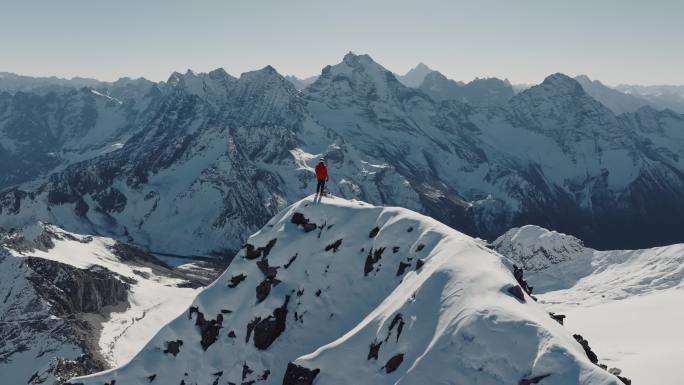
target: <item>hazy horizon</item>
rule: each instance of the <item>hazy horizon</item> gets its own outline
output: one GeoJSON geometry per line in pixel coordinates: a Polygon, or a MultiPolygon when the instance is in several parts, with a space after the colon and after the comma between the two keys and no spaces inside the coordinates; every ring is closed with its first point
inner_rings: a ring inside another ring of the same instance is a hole
{"type": "Polygon", "coordinates": [[[608,0],[597,3],[584,0],[571,3],[552,3],[536,0],[517,2],[502,0],[479,2],[429,0],[418,4],[406,0],[365,2],[356,0],[340,3],[310,0],[287,3],[272,0],[241,2],[211,0],[189,3],[175,0],[135,2],[127,0],[111,3],[68,0],[61,2],[40,3],[29,1],[6,4],[0,17],[0,50],[9,53],[0,64],[0,71],[32,76],[82,77],[110,81],[123,77],[142,77],[155,81],[166,80],[171,73],[187,71],[206,72],[221,67],[234,76],[271,65],[282,74],[304,78],[320,74],[322,67],[339,62],[346,52],[365,53],[394,73],[403,74],[420,62],[454,80],[469,81],[477,77],[508,78],[513,84],[536,84],[552,73],[560,72],[572,76],[583,74],[607,84],[684,85],[684,52],[676,48],[684,39],[684,30],[679,19],[684,12],[684,2],[668,0],[652,4],[639,1],[608,0]]]}

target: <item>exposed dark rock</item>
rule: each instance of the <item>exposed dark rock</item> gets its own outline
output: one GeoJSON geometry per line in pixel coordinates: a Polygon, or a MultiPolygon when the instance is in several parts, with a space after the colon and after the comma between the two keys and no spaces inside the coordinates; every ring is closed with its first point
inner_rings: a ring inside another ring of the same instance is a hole
{"type": "Polygon", "coordinates": [[[523,279],[523,273],[524,275],[523,269],[514,264],[513,267],[514,271],[513,273],[514,277],[516,280],[525,291],[527,294],[531,295],[533,291],[533,287],[528,285],[527,281],[523,279]]]}
{"type": "Polygon", "coordinates": [[[549,314],[552,319],[556,320],[559,324],[563,325],[564,323],[564,318],[565,320],[566,316],[561,314],[556,314],[552,312],[549,313],[549,314]]]}
{"type": "Polygon", "coordinates": [[[25,260],[33,272],[29,278],[36,288],[38,293],[50,304],[57,315],[66,315],[71,316],[77,313],[96,313],[100,311],[106,306],[115,305],[127,301],[128,297],[129,283],[125,282],[123,278],[100,266],[96,266],[86,269],[79,269],[72,266],[41,258],[29,257],[25,260]]]}
{"type": "Polygon", "coordinates": [[[311,223],[303,214],[299,213],[294,213],[291,222],[297,225],[298,225],[302,226],[305,232],[309,232],[314,230],[318,227],[315,223],[311,223]]]}
{"type": "Polygon", "coordinates": [[[178,340],[174,341],[170,341],[166,342],[166,348],[163,352],[166,354],[171,354],[175,357],[180,352],[180,348],[183,344],[183,340],[178,340]]]}
{"type": "Polygon", "coordinates": [[[241,378],[243,382],[247,377],[249,375],[253,373],[253,372],[247,364],[245,361],[243,364],[242,371],[242,373],[241,378]]]}
{"type": "Polygon", "coordinates": [[[261,302],[267,298],[271,290],[271,284],[269,280],[265,278],[256,288],[256,295],[257,303],[261,302]]]}
{"type": "Polygon", "coordinates": [[[266,381],[270,375],[270,370],[266,369],[266,371],[265,369],[259,377],[258,375],[258,380],[261,381],[266,381]]]}
{"type": "Polygon", "coordinates": [[[320,371],[320,369],[314,369],[312,370],[295,364],[290,362],[287,367],[282,383],[282,385],[312,385],[316,377],[320,371]]]}
{"type": "Polygon", "coordinates": [[[199,311],[197,307],[191,307],[189,314],[190,320],[193,313],[197,313],[195,325],[200,328],[201,337],[201,346],[205,351],[217,340],[223,321],[223,315],[219,313],[215,319],[210,320],[206,320],[204,314],[199,311]]]}
{"type": "Polygon", "coordinates": [[[231,338],[236,338],[236,335],[234,331],[232,330],[228,333],[228,337],[231,338]]]}
{"type": "Polygon", "coordinates": [[[592,363],[597,364],[598,364],[598,359],[597,355],[593,352],[589,345],[588,341],[578,334],[574,334],[573,336],[576,341],[582,346],[587,356],[592,363]]]}
{"type": "Polygon", "coordinates": [[[274,279],[277,275],[277,267],[269,266],[269,264],[268,259],[264,258],[261,260],[257,261],[257,265],[260,270],[266,277],[270,279],[274,279]]]}
{"type": "Polygon", "coordinates": [[[518,385],[530,385],[539,383],[539,382],[545,378],[549,377],[552,374],[548,373],[550,374],[547,374],[536,376],[532,378],[526,379],[521,379],[518,383],[518,385]]]}
{"type": "Polygon", "coordinates": [[[246,279],[246,275],[244,274],[241,274],[234,276],[231,278],[231,282],[228,285],[229,288],[233,288],[237,287],[240,283],[246,279]]]}
{"type": "Polygon", "coordinates": [[[387,336],[385,340],[386,341],[388,340],[395,326],[397,326],[397,335],[396,339],[397,343],[400,336],[403,329],[405,322],[404,324],[403,318],[401,313],[397,313],[393,319],[392,320],[390,324],[387,336]]]}
{"type": "Polygon", "coordinates": [[[398,246],[394,246],[392,249],[393,253],[397,253],[400,249],[400,247],[398,246]]]}
{"type": "Polygon", "coordinates": [[[328,245],[325,247],[325,251],[329,251],[332,249],[333,252],[337,252],[338,249],[342,243],[342,239],[339,239],[333,243],[328,245]]]}
{"type": "Polygon", "coordinates": [[[254,344],[258,349],[263,350],[267,349],[285,330],[286,326],[286,320],[288,311],[287,307],[291,296],[287,295],[282,306],[274,310],[272,315],[258,322],[254,327],[254,344]]]}
{"type": "Polygon", "coordinates": [[[400,276],[403,275],[406,269],[407,268],[411,266],[411,264],[410,263],[400,262],[396,276],[400,276]]]}
{"type": "Polygon", "coordinates": [[[153,374],[147,377],[147,378],[150,383],[151,383],[155,380],[157,376],[156,374],[153,374]]]}
{"type": "Polygon", "coordinates": [[[405,354],[401,353],[394,356],[388,360],[384,367],[387,374],[394,372],[401,364],[403,361],[404,355],[405,354]]]}
{"type": "Polygon", "coordinates": [[[293,255],[290,259],[284,266],[285,269],[289,268],[290,265],[294,262],[298,255],[298,254],[293,255]]]}
{"type": "Polygon", "coordinates": [[[424,244],[419,244],[416,249],[417,252],[419,252],[423,250],[425,246],[424,244]]]}
{"type": "Polygon", "coordinates": [[[266,246],[256,248],[250,244],[245,245],[246,252],[245,253],[245,258],[251,260],[256,259],[260,257],[264,258],[268,256],[271,250],[276,243],[277,239],[274,238],[268,242],[266,246]]]}
{"type": "Polygon", "coordinates": [[[297,212],[295,212],[292,217],[290,222],[296,225],[303,225],[303,224],[308,222],[308,221],[305,216],[301,213],[297,212]]]}
{"type": "Polygon", "coordinates": [[[379,351],[382,344],[382,341],[377,341],[379,342],[374,342],[370,344],[369,351],[367,358],[367,360],[373,359],[377,360],[378,358],[379,351]]]}
{"type": "Polygon", "coordinates": [[[413,227],[409,227],[407,230],[407,232],[412,232],[414,230],[413,227]]]}
{"type": "Polygon", "coordinates": [[[374,238],[379,232],[379,227],[374,227],[369,233],[369,238],[374,238]]]}
{"type": "Polygon", "coordinates": [[[224,309],[222,309],[221,312],[223,314],[228,314],[232,313],[232,310],[224,309]]]}
{"type": "Polygon", "coordinates": [[[418,259],[416,262],[416,270],[417,270],[421,269],[424,265],[425,263],[424,259],[418,259]]]}
{"type": "Polygon", "coordinates": [[[245,341],[246,343],[250,341],[249,340],[251,336],[251,334],[256,326],[261,320],[261,317],[255,317],[255,319],[254,319],[247,324],[247,331],[245,341]]]}
{"type": "Polygon", "coordinates": [[[364,271],[364,276],[367,276],[374,268],[376,263],[379,262],[385,249],[384,247],[376,249],[374,252],[372,248],[370,249],[365,262],[364,271]]]}
{"type": "Polygon", "coordinates": [[[320,296],[322,292],[321,289],[319,289],[315,292],[315,296],[319,297],[320,296]]]}
{"type": "Polygon", "coordinates": [[[514,285],[507,288],[506,291],[517,299],[521,302],[525,303],[526,301],[524,296],[523,289],[518,285],[514,285]]]}

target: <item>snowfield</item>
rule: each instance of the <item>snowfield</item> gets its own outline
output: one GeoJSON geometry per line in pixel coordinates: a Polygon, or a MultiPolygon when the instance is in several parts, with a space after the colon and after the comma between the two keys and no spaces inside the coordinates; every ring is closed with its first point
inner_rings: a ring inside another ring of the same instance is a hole
{"type": "Polygon", "coordinates": [[[310,196],[285,209],[251,237],[222,276],[196,297],[188,311],[168,324],[125,366],[99,374],[73,379],[70,383],[90,385],[116,384],[282,384],[286,385],[383,384],[619,384],[619,379],[590,362],[582,346],[575,341],[569,330],[550,318],[546,310],[521,291],[502,257],[479,242],[434,220],[405,209],[378,207],[359,201],[325,197],[319,204],[310,196]]]}
{"type": "Polygon", "coordinates": [[[565,326],[574,333],[580,333],[587,339],[604,364],[622,369],[624,374],[638,384],[679,385],[684,377],[684,348],[681,343],[684,339],[684,309],[684,244],[640,250],[624,250],[598,251],[584,246],[580,240],[571,236],[535,226],[526,226],[508,231],[493,243],[498,251],[526,269],[525,279],[534,287],[540,302],[550,311],[566,315],[565,326]]]}

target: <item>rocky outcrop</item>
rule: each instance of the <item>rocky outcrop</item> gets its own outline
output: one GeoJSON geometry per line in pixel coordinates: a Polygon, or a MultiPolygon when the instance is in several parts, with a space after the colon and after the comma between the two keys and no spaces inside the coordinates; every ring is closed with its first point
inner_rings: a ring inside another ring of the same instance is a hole
{"type": "Polygon", "coordinates": [[[287,369],[281,385],[312,385],[316,377],[321,371],[318,369],[313,369],[313,370],[297,365],[293,363],[288,363],[287,369]]]}
{"type": "Polygon", "coordinates": [[[30,278],[34,285],[39,288],[39,292],[52,306],[57,315],[69,315],[81,313],[96,313],[101,311],[104,307],[118,304],[126,301],[128,297],[129,283],[125,282],[125,279],[103,268],[95,266],[85,270],[75,268],[71,266],[40,258],[28,257],[26,261],[34,273],[30,278]]]}

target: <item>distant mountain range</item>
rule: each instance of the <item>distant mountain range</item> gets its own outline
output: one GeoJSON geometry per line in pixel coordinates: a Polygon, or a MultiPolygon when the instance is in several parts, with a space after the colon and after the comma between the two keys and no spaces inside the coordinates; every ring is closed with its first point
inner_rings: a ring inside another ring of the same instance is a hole
{"type": "Polygon", "coordinates": [[[597,248],[636,248],[683,241],[680,229],[684,224],[684,117],[676,112],[645,107],[618,115],[590,94],[580,82],[562,74],[551,74],[543,83],[515,94],[508,82],[487,78],[460,85],[432,71],[418,88],[405,86],[390,72],[368,56],[349,53],[340,63],[325,67],[315,81],[301,91],[270,66],[234,77],[220,69],[207,73],[173,73],[165,83],[126,79],[93,87],[67,87],[47,92],[7,91],[0,93],[0,222],[7,229],[42,220],[76,232],[104,234],[158,251],[229,256],[274,213],[313,190],[312,167],[319,157],[326,157],[333,178],[330,187],[335,195],[415,209],[467,233],[491,240],[513,226],[533,223],[575,235],[597,248]],[[451,94],[427,85],[441,83],[451,94]]]}

